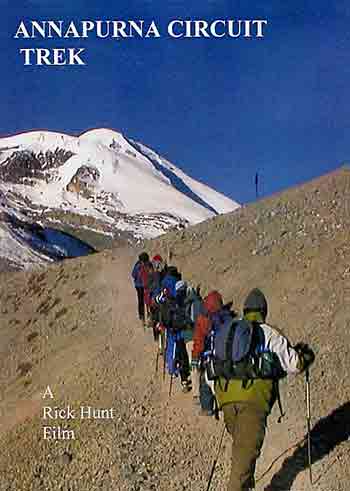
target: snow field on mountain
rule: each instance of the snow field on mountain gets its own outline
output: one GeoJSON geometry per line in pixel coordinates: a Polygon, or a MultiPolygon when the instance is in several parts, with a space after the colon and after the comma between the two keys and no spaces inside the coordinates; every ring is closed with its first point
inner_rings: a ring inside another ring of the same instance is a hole
{"type": "Polygon", "coordinates": [[[4,221],[1,238],[0,257],[6,258],[25,268],[30,264],[47,260],[56,256],[75,256],[84,253],[78,244],[61,244],[67,241],[59,231],[56,235],[45,233],[53,226],[63,230],[68,224],[68,230],[84,229],[114,238],[124,234],[123,238],[148,239],[158,236],[170,229],[195,224],[212,217],[219,213],[231,211],[238,207],[237,203],[197,181],[144,145],[134,141],[113,130],[101,128],[87,131],[78,137],[50,131],[33,131],[0,139],[0,204],[3,203],[4,221]],[[43,227],[37,234],[24,224],[40,223],[43,227]]]}
{"type": "Polygon", "coordinates": [[[3,158],[13,149],[30,151],[35,153],[53,151],[58,148],[75,153],[64,165],[51,171],[54,178],[53,182],[42,182],[33,187],[13,184],[13,189],[26,196],[37,205],[78,209],[83,213],[91,213],[95,216],[106,216],[95,204],[81,197],[77,199],[65,190],[74,175],[82,165],[96,167],[100,173],[100,179],[96,186],[96,194],[103,190],[111,195],[111,204],[123,213],[172,213],[194,224],[214,215],[209,208],[213,207],[217,212],[230,211],[239,205],[217,192],[187,176],[180,170],[143,145],[137,144],[142,150],[142,154],[120,134],[111,130],[98,129],[87,132],[78,137],[48,132],[30,132],[0,140],[0,148],[5,149],[3,158]],[[187,186],[190,192],[198,196],[205,203],[209,203],[207,208],[174,187],[168,177],[161,172],[161,168],[169,170],[187,186]],[[159,163],[160,167],[156,168],[148,156],[159,163]]]}

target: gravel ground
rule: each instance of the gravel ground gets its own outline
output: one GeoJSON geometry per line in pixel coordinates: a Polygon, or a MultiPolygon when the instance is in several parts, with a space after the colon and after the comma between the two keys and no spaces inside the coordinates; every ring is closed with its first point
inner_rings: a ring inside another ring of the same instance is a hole
{"type": "MultiPolygon", "coordinates": [[[[118,249],[79,259],[66,261],[40,272],[0,274],[0,446],[0,491],[69,491],[204,490],[223,426],[223,422],[197,415],[190,394],[182,394],[176,380],[172,397],[168,397],[169,379],[155,372],[155,348],[151,334],[136,321],[136,296],[128,274],[138,252],[131,249],[118,249]],[[70,406],[75,418],[47,421],[43,417],[44,406],[61,409],[70,406]],[[46,425],[58,427],[74,434],[74,439],[43,439],[46,425]],[[81,406],[104,409],[109,418],[81,419],[78,413],[81,406]],[[42,397],[49,384],[55,399],[42,397]]],[[[319,491],[347,491],[350,478],[350,384],[349,379],[350,313],[350,208],[349,203],[350,171],[343,169],[335,173],[178,233],[169,234],[147,244],[148,249],[170,255],[183,272],[185,278],[202,285],[203,294],[215,287],[239,310],[248,291],[256,285],[264,291],[269,301],[269,321],[280,328],[294,342],[301,340],[311,343],[318,357],[312,370],[311,387],[312,396],[313,488],[319,491]]],[[[257,491],[310,490],[305,447],[306,418],[304,377],[298,376],[281,384],[282,401],[287,413],[282,423],[278,424],[278,409],[274,407],[257,472],[257,491]]],[[[229,473],[230,439],[226,434],[211,491],[223,491],[229,473]]]]}

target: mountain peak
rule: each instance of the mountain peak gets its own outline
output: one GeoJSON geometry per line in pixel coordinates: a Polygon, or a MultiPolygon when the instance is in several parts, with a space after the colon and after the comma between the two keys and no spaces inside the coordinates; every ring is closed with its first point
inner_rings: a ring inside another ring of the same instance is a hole
{"type": "Polygon", "coordinates": [[[239,205],[235,202],[192,178],[149,148],[124,136],[119,132],[106,128],[95,128],[87,131],[78,136],[42,130],[28,132],[0,139],[0,191],[6,198],[8,206],[14,213],[24,211],[32,223],[39,221],[49,227],[57,225],[64,229],[68,226],[70,232],[83,227],[92,232],[115,238],[141,239],[154,237],[163,233],[171,228],[194,224],[216,215],[236,209],[239,205]]]}

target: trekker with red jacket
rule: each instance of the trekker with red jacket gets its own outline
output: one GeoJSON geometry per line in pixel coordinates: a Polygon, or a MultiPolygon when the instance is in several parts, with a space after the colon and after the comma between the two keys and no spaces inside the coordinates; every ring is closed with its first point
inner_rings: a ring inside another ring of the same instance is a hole
{"type": "Polygon", "coordinates": [[[152,302],[151,293],[152,285],[153,281],[154,269],[151,261],[150,260],[143,262],[141,269],[141,276],[143,285],[144,293],[144,303],[146,307],[148,317],[150,313],[150,307],[152,302]]]}
{"type": "Polygon", "coordinates": [[[218,312],[222,309],[223,305],[223,300],[221,294],[217,291],[213,290],[205,298],[203,302],[203,308],[202,312],[198,315],[194,331],[193,340],[192,359],[199,360],[201,355],[204,351],[205,345],[205,340],[209,333],[211,328],[212,322],[210,316],[218,312]]]}
{"type": "Polygon", "coordinates": [[[222,296],[218,291],[214,290],[209,293],[205,298],[203,302],[203,307],[201,312],[198,316],[195,325],[193,336],[192,358],[191,365],[194,372],[197,370],[194,376],[199,377],[199,396],[201,408],[201,414],[210,416],[214,414],[214,405],[215,399],[212,391],[207,383],[205,376],[205,372],[201,367],[201,357],[206,349],[206,340],[211,331],[212,323],[234,315],[224,306],[222,296]]]}

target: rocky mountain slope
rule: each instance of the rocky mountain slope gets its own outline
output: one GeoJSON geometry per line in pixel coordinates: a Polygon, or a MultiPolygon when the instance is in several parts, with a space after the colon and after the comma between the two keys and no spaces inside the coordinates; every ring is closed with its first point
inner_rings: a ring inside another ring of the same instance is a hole
{"type": "MultiPolygon", "coordinates": [[[[129,277],[130,269],[138,251],[126,247],[83,258],[68,260],[39,273],[1,274],[0,383],[0,491],[103,490],[180,490],[197,491],[205,489],[223,423],[199,416],[194,412],[190,394],[182,395],[176,382],[172,398],[168,397],[169,380],[155,373],[155,347],[150,333],[143,330],[136,319],[136,296],[129,277]],[[64,408],[68,405],[73,409],[89,406],[114,410],[115,418],[56,420],[48,424],[74,431],[75,440],[44,440],[43,406],[64,408]],[[48,384],[51,388],[55,399],[41,399],[48,384]]],[[[185,278],[202,285],[203,293],[215,287],[239,309],[249,290],[257,285],[264,291],[269,301],[269,322],[280,327],[293,343],[302,340],[313,345],[317,357],[311,373],[313,488],[319,491],[347,491],[350,478],[350,354],[350,277],[349,212],[350,170],[345,168],[334,173],[241,209],[234,213],[212,219],[178,233],[169,233],[144,245],[152,252],[170,253],[171,262],[180,266],[185,278]]],[[[305,385],[301,375],[282,383],[281,392],[286,415],[282,423],[277,423],[278,409],[274,407],[257,472],[257,491],[302,491],[311,489],[308,478],[305,437],[306,432],[305,385]]],[[[230,439],[226,434],[212,489],[222,491],[229,472],[230,439]]]]}
{"type": "Polygon", "coordinates": [[[46,265],[49,262],[57,261],[68,258],[82,256],[95,252],[94,248],[75,237],[69,234],[51,227],[45,227],[35,223],[28,222],[25,215],[19,213],[13,214],[0,207],[0,270],[8,271],[26,268],[35,268],[46,265]]]}
{"type": "MultiPolygon", "coordinates": [[[[154,237],[171,228],[177,229],[185,227],[221,213],[230,211],[238,207],[237,203],[190,177],[152,150],[141,144],[128,139],[119,133],[108,129],[95,129],[76,137],[69,135],[45,131],[35,131],[0,139],[0,205],[6,208],[7,213],[23,213],[27,222],[72,233],[95,247],[102,241],[104,245],[109,242],[154,237]]],[[[7,235],[11,241],[11,229],[7,235]]]]}

